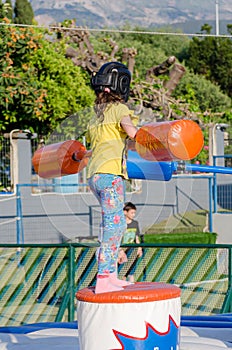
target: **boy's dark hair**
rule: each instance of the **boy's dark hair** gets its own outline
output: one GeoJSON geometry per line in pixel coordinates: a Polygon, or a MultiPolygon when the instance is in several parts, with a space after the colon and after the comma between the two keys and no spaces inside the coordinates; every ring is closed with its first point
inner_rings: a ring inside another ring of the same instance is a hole
{"type": "Polygon", "coordinates": [[[123,209],[124,211],[128,211],[132,209],[135,210],[137,210],[136,206],[131,202],[126,202],[123,209]]]}

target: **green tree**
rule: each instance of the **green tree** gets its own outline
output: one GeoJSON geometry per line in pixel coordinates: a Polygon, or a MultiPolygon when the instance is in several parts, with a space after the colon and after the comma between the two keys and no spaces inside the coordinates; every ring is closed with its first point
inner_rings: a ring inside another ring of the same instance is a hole
{"type": "Polygon", "coordinates": [[[194,107],[198,111],[203,113],[206,111],[214,113],[224,111],[224,112],[231,109],[231,99],[227,95],[223,93],[220,87],[207,80],[204,76],[197,74],[192,73],[187,70],[186,74],[182,78],[176,88],[173,95],[177,99],[183,99],[190,105],[190,109],[194,107]]]}
{"type": "Polygon", "coordinates": [[[6,17],[11,21],[13,21],[13,9],[11,0],[6,0],[4,5],[6,12],[6,17]]]}
{"type": "MultiPolygon", "coordinates": [[[[39,36],[35,35],[34,31],[30,29],[2,26],[0,28],[0,102],[1,116],[0,129],[1,131],[8,130],[18,124],[17,128],[23,124],[23,118],[29,118],[30,120],[33,108],[39,108],[39,104],[32,102],[39,98],[41,92],[38,87],[32,80],[32,76],[35,74],[35,70],[29,64],[30,52],[31,54],[38,48],[39,42],[39,36]]],[[[10,20],[5,18],[6,24],[10,23],[10,20]]]]}
{"type": "MultiPolygon", "coordinates": [[[[92,105],[95,96],[89,85],[89,75],[79,67],[75,66],[71,60],[66,58],[66,49],[70,42],[69,36],[66,43],[62,36],[59,41],[54,40],[55,34],[36,31],[32,28],[25,28],[0,26],[0,131],[9,131],[15,128],[29,128],[41,135],[46,135],[51,132],[70,116],[74,116],[75,122],[66,124],[71,136],[74,129],[73,126],[78,118],[83,131],[87,118],[86,108],[92,105]]],[[[103,33],[91,36],[95,54],[110,58],[112,39],[118,46],[118,50],[113,59],[121,60],[124,48],[134,48],[138,52],[135,58],[135,69],[132,86],[139,85],[141,94],[144,98],[144,105],[148,106],[149,101],[152,109],[162,116],[159,107],[160,102],[154,103],[154,88],[160,97],[159,89],[163,86],[161,81],[153,86],[142,84],[146,70],[160,63],[170,55],[178,56],[178,49],[182,52],[186,49],[191,41],[176,37],[169,38],[168,45],[166,36],[144,35],[128,35],[117,33],[107,36],[103,33]]],[[[198,74],[187,72],[174,92],[170,108],[179,116],[187,115],[184,110],[190,111],[199,116],[206,111],[210,113],[224,113],[228,121],[231,117],[231,99],[222,92],[219,87],[209,81],[208,67],[206,64],[204,78],[198,74]],[[182,109],[179,102],[181,101],[182,109]]],[[[79,44],[75,40],[74,47],[79,44]]],[[[6,22],[10,23],[9,19],[5,19],[6,22]]]]}
{"type": "MultiPolygon", "coordinates": [[[[189,42],[188,38],[180,36],[165,35],[161,32],[168,31],[172,32],[170,28],[163,28],[159,30],[162,35],[151,34],[150,36],[147,29],[139,27],[132,28],[128,25],[121,28],[126,31],[136,31],[139,33],[112,33],[108,34],[104,33],[97,33],[91,36],[91,40],[96,50],[96,51],[109,53],[112,48],[109,44],[110,41],[115,41],[119,49],[117,54],[119,60],[121,59],[123,50],[126,48],[134,48],[137,52],[135,58],[135,70],[139,75],[139,76],[144,78],[147,70],[152,67],[161,63],[168,57],[172,55],[176,56],[179,60],[179,56],[184,52],[188,50],[189,42]]],[[[152,32],[152,28],[148,30],[152,32]]]]}
{"type": "MultiPolygon", "coordinates": [[[[207,79],[211,80],[214,84],[218,84],[224,92],[230,96],[232,96],[232,74],[231,76],[232,68],[232,42],[230,38],[206,37],[202,38],[194,37],[190,43],[189,47],[188,56],[186,63],[190,69],[192,69],[195,74],[199,74],[204,75],[207,79]]],[[[210,32],[210,26],[206,25],[202,27],[202,31],[206,31],[208,35],[210,32]]],[[[228,26],[228,31],[230,31],[230,26],[228,26]]]]}
{"type": "Polygon", "coordinates": [[[2,0],[0,0],[0,18],[3,18],[4,17],[3,10],[3,5],[2,0]]]}
{"type": "Polygon", "coordinates": [[[37,32],[32,28],[26,28],[1,26],[0,29],[0,108],[1,112],[0,123],[0,132],[9,131],[15,128],[24,129],[26,128],[36,132],[41,135],[46,135],[52,131],[60,122],[68,116],[82,110],[93,103],[94,95],[90,87],[86,83],[86,73],[79,68],[73,65],[72,61],[65,58],[64,53],[63,43],[53,43],[46,40],[37,32]]]}
{"type": "Polygon", "coordinates": [[[34,13],[31,5],[28,0],[16,0],[14,9],[15,15],[14,22],[18,24],[29,24],[29,25],[33,23],[34,15],[34,13]]]}
{"type": "MultiPolygon", "coordinates": [[[[67,116],[72,116],[81,112],[93,104],[95,97],[94,93],[89,84],[89,76],[79,67],[74,65],[72,61],[65,58],[65,50],[61,43],[52,43],[44,40],[42,45],[32,57],[31,62],[37,73],[36,78],[40,90],[46,92],[43,99],[42,107],[38,115],[40,123],[42,134],[46,134],[46,130],[48,131],[47,124],[42,124],[45,119],[50,127],[50,131],[55,129],[67,116]]],[[[83,115],[83,120],[82,124],[85,124],[85,115],[83,115]]],[[[76,124],[81,121],[76,118],[76,124]]]]}
{"type": "Polygon", "coordinates": [[[6,0],[3,4],[2,0],[0,0],[0,18],[4,18],[5,17],[12,21],[13,17],[13,12],[11,0],[6,0]]]}

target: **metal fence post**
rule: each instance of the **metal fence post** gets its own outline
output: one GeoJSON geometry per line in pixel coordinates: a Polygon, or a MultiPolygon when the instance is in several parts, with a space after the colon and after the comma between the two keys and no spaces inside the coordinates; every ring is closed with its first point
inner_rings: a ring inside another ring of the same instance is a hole
{"type": "Polygon", "coordinates": [[[75,307],[75,263],[75,250],[74,246],[70,245],[69,248],[69,261],[68,270],[69,268],[68,274],[69,274],[68,278],[69,284],[68,289],[70,290],[70,294],[68,312],[68,321],[70,322],[74,321],[75,307]]]}
{"type": "Polygon", "coordinates": [[[69,244],[67,255],[68,255],[67,264],[67,271],[68,275],[67,282],[67,286],[64,295],[63,299],[58,312],[56,316],[55,322],[61,322],[64,315],[66,309],[68,308],[68,321],[70,322],[74,321],[75,307],[75,276],[75,250],[74,246],[70,245],[69,244]]]}
{"type": "Polygon", "coordinates": [[[213,193],[213,189],[212,178],[210,177],[208,178],[209,188],[209,232],[213,232],[213,222],[212,207],[213,193]]]}
{"type": "Polygon", "coordinates": [[[22,219],[22,213],[21,196],[20,185],[18,184],[16,184],[16,240],[17,244],[24,243],[24,235],[22,219]]]}
{"type": "Polygon", "coordinates": [[[232,248],[230,247],[228,247],[228,286],[226,296],[224,300],[224,302],[222,306],[221,313],[228,313],[232,311],[232,248]]]}
{"type": "Polygon", "coordinates": [[[92,206],[89,206],[89,224],[90,236],[93,236],[93,219],[92,206]]]}
{"type": "MultiPolygon", "coordinates": [[[[213,175],[213,181],[214,179],[213,183],[214,197],[213,195],[214,201],[214,213],[217,213],[217,175],[215,172],[213,175]]],[[[216,156],[213,156],[213,166],[216,166],[216,156]]]]}

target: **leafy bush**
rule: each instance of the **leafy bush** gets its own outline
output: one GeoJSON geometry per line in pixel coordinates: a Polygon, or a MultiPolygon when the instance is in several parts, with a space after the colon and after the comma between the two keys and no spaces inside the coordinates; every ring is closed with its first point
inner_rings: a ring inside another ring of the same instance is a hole
{"type": "Polygon", "coordinates": [[[204,77],[187,71],[179,83],[174,92],[174,96],[177,98],[185,98],[186,102],[188,102],[193,105],[197,108],[202,112],[206,111],[211,112],[216,112],[225,111],[231,108],[231,99],[225,94],[221,91],[220,87],[214,84],[208,80],[204,77]]]}

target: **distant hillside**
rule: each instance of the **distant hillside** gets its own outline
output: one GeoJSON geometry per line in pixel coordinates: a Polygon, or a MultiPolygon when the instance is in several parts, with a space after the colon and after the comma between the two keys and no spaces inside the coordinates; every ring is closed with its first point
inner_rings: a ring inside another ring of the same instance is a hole
{"type": "MultiPolygon", "coordinates": [[[[60,22],[66,19],[75,19],[78,26],[86,26],[93,28],[112,27],[110,28],[121,27],[126,24],[130,24],[132,26],[136,26],[149,28],[162,26],[173,25],[181,27],[181,24],[200,22],[203,23],[215,22],[215,0],[197,0],[193,1],[179,0],[145,0],[118,0],[116,1],[102,0],[95,1],[89,0],[30,0],[37,20],[41,24],[48,24],[60,22]]],[[[232,0],[219,0],[219,19],[222,20],[232,21],[232,0]]]]}

